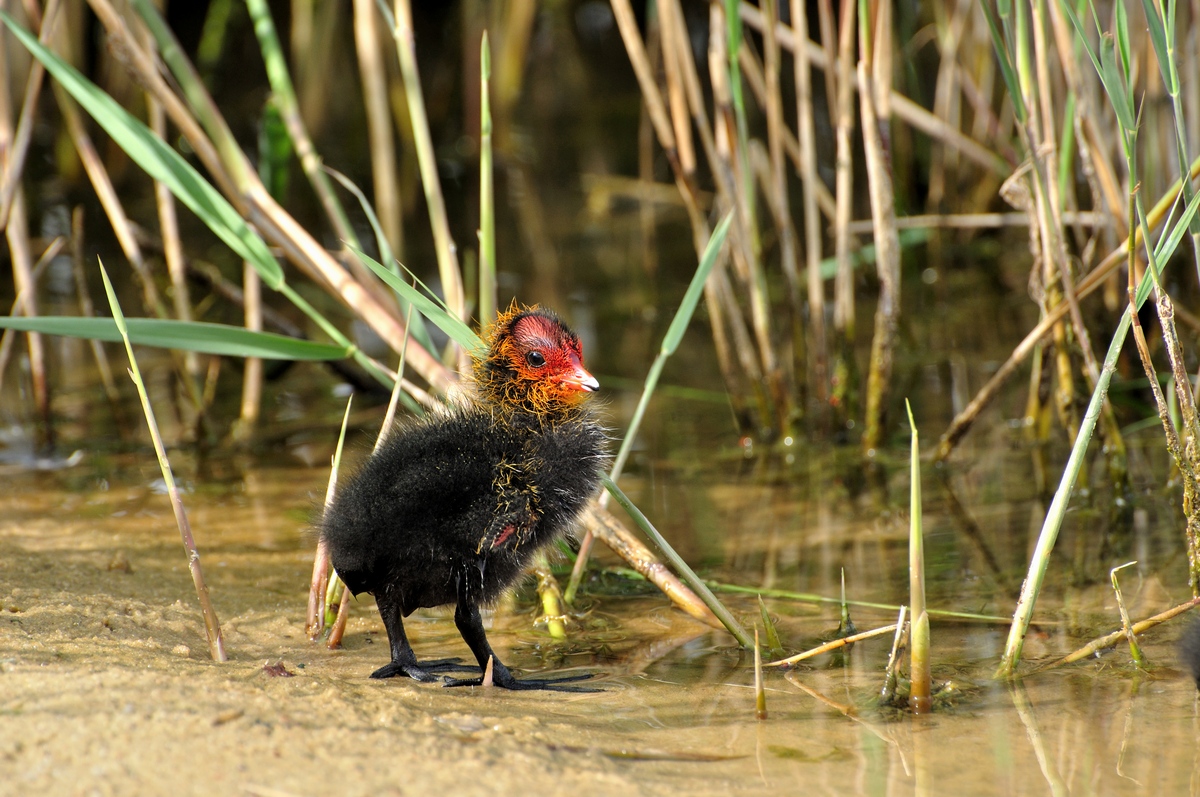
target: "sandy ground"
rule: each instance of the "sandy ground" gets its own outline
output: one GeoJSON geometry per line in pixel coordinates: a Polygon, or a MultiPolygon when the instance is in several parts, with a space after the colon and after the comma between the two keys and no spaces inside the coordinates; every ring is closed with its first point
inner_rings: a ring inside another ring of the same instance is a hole
{"type": "MultiPolygon", "coordinates": [[[[355,607],[344,652],[332,652],[303,638],[303,606],[311,554],[302,535],[247,532],[269,501],[193,496],[189,500],[230,660],[218,666],[209,660],[202,621],[165,502],[156,496],[42,493],[20,480],[0,497],[0,794],[194,794],[307,795],[332,790],[339,794],[519,794],[534,786],[542,794],[636,794],[706,789],[705,782],[668,769],[657,776],[611,755],[623,745],[620,735],[595,734],[596,717],[609,717],[632,696],[627,681],[608,679],[603,694],[516,693],[479,689],[444,689],[400,679],[370,681],[366,675],[387,660],[386,639],[370,599],[355,607]]],[[[467,653],[448,618],[415,618],[410,635],[422,657],[467,653]]],[[[537,658],[509,651],[536,649],[499,628],[492,640],[511,665],[537,669],[537,658]]],[[[528,617],[505,615],[513,628],[529,633],[528,617]]],[[[691,623],[665,611],[670,623],[691,623]]]]}

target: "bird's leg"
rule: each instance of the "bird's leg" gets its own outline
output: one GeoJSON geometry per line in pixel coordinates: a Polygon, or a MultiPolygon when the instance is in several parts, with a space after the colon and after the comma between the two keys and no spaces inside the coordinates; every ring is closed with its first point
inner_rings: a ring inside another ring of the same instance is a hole
{"type": "MultiPolygon", "coordinates": [[[[568,692],[595,692],[603,690],[579,686],[565,686],[564,683],[592,678],[591,674],[569,676],[550,679],[533,679],[518,681],[494,653],[487,639],[478,606],[470,599],[469,591],[464,585],[465,578],[460,576],[458,590],[459,594],[455,614],[455,623],[463,638],[475,656],[481,669],[486,670],[489,657],[493,663],[492,682],[496,686],[512,690],[542,690],[568,692]]],[[[447,679],[444,686],[480,686],[484,679],[480,677],[467,679],[447,679]]]]}
{"type": "Polygon", "coordinates": [[[463,664],[460,658],[450,658],[419,662],[405,634],[400,601],[389,591],[382,591],[376,598],[377,605],[388,636],[391,655],[391,662],[371,674],[371,679],[381,679],[405,675],[422,682],[432,682],[440,679],[433,672],[458,671],[476,671],[475,667],[463,664]]]}

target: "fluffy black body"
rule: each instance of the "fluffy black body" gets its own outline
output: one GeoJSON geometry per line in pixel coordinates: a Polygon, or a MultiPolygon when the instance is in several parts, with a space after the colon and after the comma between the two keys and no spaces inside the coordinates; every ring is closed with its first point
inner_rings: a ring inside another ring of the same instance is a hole
{"type": "MultiPolygon", "coordinates": [[[[497,351],[520,366],[547,333],[578,349],[578,339],[549,312],[530,311],[501,319],[527,340],[495,339],[491,357],[476,364],[477,391],[425,418],[398,427],[347,486],[341,488],[323,517],[321,535],[338,575],[354,593],[373,593],[389,638],[392,661],[371,676],[377,678],[407,675],[422,682],[436,680],[435,672],[458,669],[457,660],[418,662],[404,633],[403,618],[418,608],[455,604],[455,623],[482,668],[493,662],[492,683],[512,689],[574,689],[555,685],[562,680],[517,681],[490,649],[478,608],[491,602],[524,573],[535,553],[570,530],[589,499],[596,494],[606,462],[606,434],[595,418],[575,397],[595,389],[596,381],[580,366],[578,355],[567,355],[562,368],[542,368],[546,358],[525,370],[532,385],[544,371],[550,384],[567,383],[560,393],[526,402],[524,389],[514,398],[511,377],[497,374],[497,351]]],[[[449,685],[479,684],[482,679],[449,681],[449,685]]]]}
{"type": "Polygon", "coordinates": [[[370,592],[383,602],[396,602],[405,617],[416,609],[455,603],[464,591],[477,604],[490,604],[524,572],[535,552],[568,531],[598,486],[605,459],[605,434],[588,413],[580,408],[575,418],[546,425],[536,416],[517,412],[501,421],[478,407],[464,407],[400,428],[338,495],[324,518],[323,533],[336,571],[354,593],[370,592]]]}

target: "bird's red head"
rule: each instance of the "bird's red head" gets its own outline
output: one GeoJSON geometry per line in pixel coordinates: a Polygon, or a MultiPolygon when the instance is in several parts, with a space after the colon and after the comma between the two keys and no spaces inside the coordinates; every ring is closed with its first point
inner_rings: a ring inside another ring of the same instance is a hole
{"type": "Polygon", "coordinates": [[[582,345],[575,333],[552,312],[536,307],[522,309],[514,305],[499,315],[489,332],[487,355],[476,364],[476,379],[487,397],[538,414],[550,413],[573,406],[585,395],[598,389],[599,383],[582,365],[582,345]]]}

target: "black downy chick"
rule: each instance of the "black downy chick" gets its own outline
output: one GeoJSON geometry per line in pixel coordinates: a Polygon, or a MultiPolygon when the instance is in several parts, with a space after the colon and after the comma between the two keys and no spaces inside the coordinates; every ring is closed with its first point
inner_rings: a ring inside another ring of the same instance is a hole
{"type": "MultiPolygon", "coordinates": [[[[536,308],[519,310],[515,306],[499,316],[489,335],[487,353],[474,363],[474,390],[436,413],[398,428],[336,497],[323,518],[321,533],[336,571],[353,593],[373,593],[389,638],[392,662],[371,674],[372,679],[406,675],[421,682],[438,680],[434,673],[464,668],[453,659],[419,663],[404,633],[403,618],[418,608],[455,604],[455,624],[482,669],[492,659],[494,685],[510,689],[581,690],[558,684],[591,676],[518,681],[497,658],[486,638],[479,607],[489,604],[525,572],[535,553],[569,531],[589,499],[596,493],[607,460],[605,431],[581,400],[600,385],[583,367],[580,340],[554,313],[536,308]]],[[[480,685],[482,678],[448,680],[446,685],[480,685]]]]}

